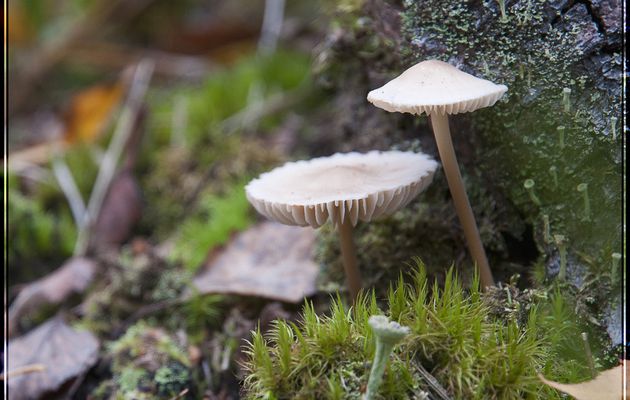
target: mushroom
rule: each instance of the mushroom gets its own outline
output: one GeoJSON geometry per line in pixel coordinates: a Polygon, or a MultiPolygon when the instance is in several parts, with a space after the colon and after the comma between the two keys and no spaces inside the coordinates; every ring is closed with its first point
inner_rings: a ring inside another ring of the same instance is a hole
{"type": "Polygon", "coordinates": [[[448,115],[474,111],[481,108],[493,105],[507,90],[506,85],[498,85],[463,72],[447,63],[436,60],[428,60],[416,64],[382,87],[369,92],[367,99],[376,106],[390,112],[399,112],[415,114],[425,113],[430,117],[439,153],[458,216],[461,222],[469,249],[480,273],[480,280],[483,288],[494,285],[493,278],[461,176],[451,138],[448,121],[448,115]]]}
{"type": "Polygon", "coordinates": [[[353,228],[359,220],[367,222],[375,218],[391,214],[405,206],[430,184],[438,164],[428,156],[420,153],[393,151],[382,152],[374,151],[367,153],[340,153],[307,161],[290,162],[251,181],[245,188],[247,198],[257,211],[268,218],[289,225],[319,227],[329,220],[339,231],[342,256],[349,291],[354,301],[361,287],[361,278],[357,263],[355,247],[352,237],[353,228]]]}

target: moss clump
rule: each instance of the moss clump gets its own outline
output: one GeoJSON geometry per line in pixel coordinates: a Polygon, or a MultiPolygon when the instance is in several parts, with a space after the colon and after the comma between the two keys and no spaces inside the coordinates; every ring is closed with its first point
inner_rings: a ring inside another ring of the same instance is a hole
{"type": "MultiPolygon", "coordinates": [[[[131,247],[124,247],[119,256],[107,263],[107,274],[97,282],[84,303],[85,313],[81,323],[93,332],[106,337],[112,337],[125,325],[125,321],[144,305],[165,301],[174,301],[181,297],[191,281],[191,274],[176,263],[171,263],[166,261],[153,252],[152,248],[148,247],[146,251],[135,252],[131,247]]],[[[184,317],[174,313],[173,317],[184,317]]]]}
{"type": "Polygon", "coordinates": [[[129,318],[137,318],[136,313],[144,307],[158,306],[148,314],[146,318],[159,321],[160,325],[173,331],[184,327],[191,343],[201,342],[207,336],[207,329],[220,321],[223,297],[216,295],[207,295],[191,291],[191,272],[179,264],[169,262],[161,258],[149,247],[145,252],[135,253],[129,248],[124,248],[117,260],[109,265],[106,276],[98,282],[84,303],[85,315],[80,321],[81,326],[105,338],[114,338],[131,323],[129,318]]]}
{"type": "Polygon", "coordinates": [[[139,322],[128,329],[126,333],[116,341],[110,343],[107,349],[107,353],[111,360],[112,379],[103,382],[92,394],[93,398],[113,400],[124,399],[170,399],[187,390],[183,398],[188,399],[194,398],[195,389],[187,356],[184,350],[164,331],[158,328],[152,328],[143,322],[139,322]]]}
{"type": "MultiPolygon", "coordinates": [[[[560,295],[529,297],[521,303],[528,308],[526,319],[516,314],[496,317],[496,296],[480,293],[476,278],[469,290],[465,290],[451,271],[447,274],[443,288],[428,283],[424,267],[420,262],[410,285],[401,278],[389,291],[386,303],[389,318],[411,328],[411,332],[395,350],[379,393],[382,399],[410,398],[414,393],[433,390],[418,371],[421,364],[455,398],[470,399],[493,398],[517,399],[526,398],[562,398],[559,393],[540,384],[536,376],[539,371],[557,380],[572,381],[587,378],[590,374],[583,359],[567,352],[579,335],[575,319],[560,295]]],[[[340,299],[333,301],[330,316],[318,316],[310,304],[306,304],[300,325],[277,321],[266,339],[260,332],[254,332],[248,347],[246,367],[248,374],[245,380],[246,397],[287,399],[326,398],[360,399],[364,391],[375,347],[367,319],[372,315],[382,314],[373,295],[362,297],[350,311],[344,307],[340,299]]],[[[518,295],[513,301],[522,301],[518,295]]]]}

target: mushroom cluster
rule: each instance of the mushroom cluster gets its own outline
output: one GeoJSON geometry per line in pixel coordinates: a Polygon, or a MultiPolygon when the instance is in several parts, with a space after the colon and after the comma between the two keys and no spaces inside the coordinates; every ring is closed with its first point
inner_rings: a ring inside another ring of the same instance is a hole
{"type": "MultiPolygon", "coordinates": [[[[421,153],[393,151],[385,152],[374,151],[365,154],[355,153],[338,154],[306,161],[291,162],[262,175],[248,184],[245,189],[248,199],[258,212],[271,219],[287,225],[309,226],[317,228],[329,221],[338,229],[349,292],[354,300],[362,286],[352,235],[353,228],[359,220],[367,222],[377,217],[389,215],[405,206],[429,185],[438,165],[434,160],[421,153]]],[[[367,97],[368,101],[387,111],[417,114],[425,113],[430,117],[441,161],[470,252],[480,273],[482,287],[495,285],[462,179],[453,146],[448,121],[448,115],[474,111],[495,104],[508,88],[465,73],[445,62],[434,60],[428,60],[415,65],[382,87],[371,91],[367,97]]]]}
{"type": "Polygon", "coordinates": [[[498,85],[486,80],[478,78],[466,73],[447,63],[436,60],[428,60],[416,64],[382,87],[369,92],[367,100],[376,106],[390,112],[398,112],[416,114],[426,113],[430,118],[440,157],[457,213],[462,225],[469,250],[480,274],[480,281],[483,288],[494,285],[494,281],[471,206],[467,196],[455,154],[448,123],[448,115],[474,111],[478,109],[494,105],[508,89],[505,85],[498,85]]]}
{"type": "Polygon", "coordinates": [[[352,235],[353,228],[359,220],[367,222],[379,217],[389,215],[405,206],[428,186],[432,179],[438,164],[428,156],[420,153],[393,151],[383,152],[374,151],[367,153],[339,153],[331,156],[304,161],[290,162],[260,176],[245,187],[247,198],[257,211],[268,218],[289,225],[319,227],[329,220],[339,231],[343,261],[350,293],[354,300],[361,288],[361,282],[352,235]]]}

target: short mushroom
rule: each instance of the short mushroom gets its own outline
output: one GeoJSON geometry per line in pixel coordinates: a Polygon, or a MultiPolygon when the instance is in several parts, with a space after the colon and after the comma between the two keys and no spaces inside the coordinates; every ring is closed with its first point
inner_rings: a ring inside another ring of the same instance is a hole
{"type": "Polygon", "coordinates": [[[474,111],[480,108],[491,106],[507,91],[507,87],[470,75],[445,62],[434,60],[428,60],[416,64],[382,87],[369,92],[367,99],[376,106],[390,112],[399,112],[415,114],[426,113],[430,118],[439,153],[458,216],[461,222],[468,247],[480,273],[480,280],[483,288],[494,285],[494,281],[480,237],[473,213],[467,196],[458,165],[451,138],[448,121],[448,115],[474,111]]]}
{"type": "Polygon", "coordinates": [[[329,220],[337,227],[340,237],[342,256],[349,291],[354,301],[361,287],[361,282],[352,235],[353,228],[359,220],[366,222],[381,216],[389,215],[405,206],[430,184],[438,164],[428,156],[420,153],[393,151],[382,152],[374,151],[367,153],[340,153],[307,161],[290,162],[251,181],[245,188],[247,198],[257,211],[268,218],[289,225],[319,227],[329,220]]]}

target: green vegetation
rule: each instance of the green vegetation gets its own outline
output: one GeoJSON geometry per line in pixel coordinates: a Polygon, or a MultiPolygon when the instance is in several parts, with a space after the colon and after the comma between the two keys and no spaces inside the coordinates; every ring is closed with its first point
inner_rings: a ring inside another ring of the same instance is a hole
{"type": "Polygon", "coordinates": [[[186,220],[180,230],[172,255],[173,259],[182,261],[186,268],[193,271],[200,267],[211,249],[226,242],[232,233],[243,229],[250,225],[253,221],[248,202],[242,184],[238,184],[233,186],[225,196],[219,197],[213,194],[201,196],[197,213],[186,220]]]}
{"type": "MultiPolygon", "coordinates": [[[[494,398],[514,399],[529,398],[562,398],[558,393],[539,384],[537,373],[562,381],[573,381],[590,377],[587,363],[573,347],[578,341],[580,330],[568,306],[557,292],[547,298],[545,293],[510,299],[511,305],[519,309],[520,313],[496,314],[505,309],[506,301],[492,302],[493,293],[480,293],[476,278],[469,290],[465,290],[452,270],[447,273],[443,289],[429,284],[423,264],[419,260],[410,284],[401,278],[390,288],[386,303],[387,317],[411,328],[411,332],[395,350],[379,391],[381,398],[394,399],[409,398],[413,392],[432,390],[419,372],[420,365],[430,372],[454,398],[469,399],[494,398]]],[[[352,309],[346,308],[338,297],[332,304],[329,316],[317,316],[312,304],[306,303],[300,324],[277,321],[266,338],[259,332],[254,332],[248,348],[246,367],[249,373],[245,380],[247,398],[287,399],[328,398],[360,399],[365,387],[375,349],[368,317],[383,313],[373,293],[361,297],[352,309]]]]}
{"type": "Polygon", "coordinates": [[[147,142],[147,151],[143,151],[140,169],[144,171],[141,183],[148,203],[143,215],[142,228],[160,240],[168,236],[198,205],[203,210],[208,199],[198,198],[201,193],[214,192],[217,196],[235,181],[241,181],[281,162],[282,156],[276,153],[263,141],[266,134],[277,127],[286,111],[301,112],[311,99],[310,60],[304,54],[281,51],[267,57],[253,55],[242,59],[229,68],[212,73],[202,86],[155,89],[148,95],[151,111],[148,127],[151,133],[147,142]]]}
{"type": "MultiPolygon", "coordinates": [[[[449,265],[458,260],[457,268],[463,278],[469,278],[474,268],[466,256],[467,250],[462,232],[454,222],[455,211],[451,202],[445,202],[443,198],[449,198],[448,187],[443,174],[438,172],[431,187],[408,206],[389,217],[357,225],[354,235],[359,263],[366,287],[374,287],[377,294],[382,296],[386,293],[388,282],[395,280],[400,273],[409,270],[408,260],[419,255],[426,264],[428,274],[433,275],[442,271],[444,265],[449,265]]],[[[509,222],[513,228],[523,224],[516,219],[507,219],[508,210],[499,206],[491,206],[492,200],[489,194],[477,185],[477,180],[472,180],[470,199],[475,204],[482,204],[483,212],[479,220],[480,232],[489,254],[494,273],[498,276],[514,274],[508,270],[514,266],[505,263],[507,254],[506,243],[501,231],[509,222]]],[[[340,257],[339,243],[336,231],[329,226],[319,228],[316,255],[317,261],[324,266],[320,279],[320,288],[327,291],[335,291],[345,280],[340,257]]]]}
{"type": "MultiPolygon", "coordinates": [[[[64,203],[56,213],[51,208],[50,202],[43,195],[25,195],[18,187],[18,178],[9,174],[8,181],[7,205],[11,212],[7,234],[10,245],[7,249],[9,258],[12,266],[20,267],[27,263],[31,264],[48,260],[61,261],[71,255],[76,237],[76,231],[70,211],[64,203]]],[[[39,275],[27,276],[22,268],[16,268],[15,272],[19,280],[39,278],[39,275]]],[[[31,274],[38,272],[30,269],[31,274]]]]}
{"type": "Polygon", "coordinates": [[[160,329],[151,327],[143,322],[139,322],[128,329],[122,337],[107,346],[107,352],[112,361],[112,379],[103,382],[93,391],[92,396],[96,399],[109,400],[130,399],[170,399],[188,389],[187,395],[183,398],[192,399],[192,376],[189,366],[189,361],[185,352],[167,333],[160,329]]]}
{"type": "Polygon", "coordinates": [[[200,343],[205,337],[207,333],[206,328],[210,326],[216,326],[222,315],[222,307],[224,306],[223,297],[219,295],[206,295],[194,292],[191,298],[181,306],[179,314],[183,316],[187,334],[191,343],[200,343]]]}
{"type": "MultiPolygon", "coordinates": [[[[483,15],[468,12],[471,5],[465,2],[433,1],[431,8],[421,2],[407,2],[403,15],[403,32],[410,43],[430,36],[434,40],[423,49],[409,48],[405,57],[409,62],[430,57],[464,60],[466,67],[479,76],[508,85],[507,97],[494,107],[475,114],[471,121],[478,135],[476,160],[482,174],[497,187],[505,188],[505,193],[534,227],[536,238],[542,238],[545,228],[542,216],[547,215],[551,233],[563,235],[571,242],[567,251],[575,257],[570,263],[585,264],[596,270],[620,247],[621,181],[620,147],[611,120],[619,115],[621,103],[613,98],[615,92],[596,80],[603,79],[600,74],[587,71],[577,63],[601,40],[587,15],[586,22],[578,22],[586,10],[583,4],[575,4],[571,10],[555,11],[557,19],[553,25],[549,25],[549,15],[554,13],[544,1],[518,2],[507,9],[503,18],[496,2],[488,2],[479,8],[483,15]],[[535,182],[536,202],[521,183],[527,179],[535,182]],[[589,214],[594,220],[586,223],[584,196],[589,196],[589,214]],[[590,266],[579,253],[585,254],[597,261],[590,266]],[[594,38],[588,43],[583,32],[593,31],[594,38]],[[485,18],[489,21],[475,29],[475,22],[485,18]],[[530,48],[541,49],[532,54],[530,48]]],[[[619,59],[607,55],[601,59],[602,67],[610,69],[605,78],[619,81],[619,59]]],[[[555,247],[538,243],[548,256],[556,251],[555,247]]]]}

